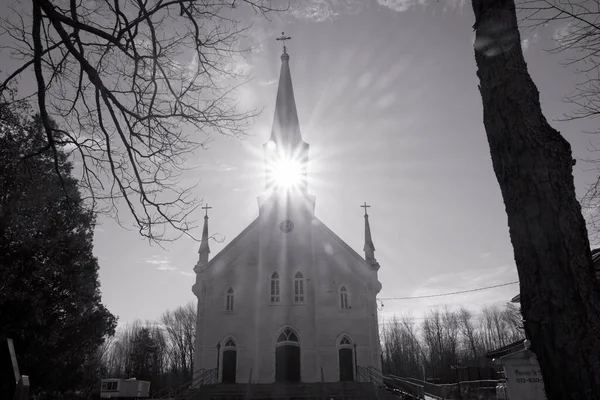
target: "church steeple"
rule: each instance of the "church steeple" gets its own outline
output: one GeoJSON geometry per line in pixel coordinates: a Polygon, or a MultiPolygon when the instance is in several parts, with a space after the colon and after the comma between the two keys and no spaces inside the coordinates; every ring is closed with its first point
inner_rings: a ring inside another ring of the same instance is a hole
{"type": "Polygon", "coordinates": [[[276,100],[274,117],[270,139],[275,145],[288,153],[293,150],[294,147],[303,142],[300,130],[300,126],[296,106],[294,94],[289,63],[290,56],[287,52],[287,47],[284,42],[291,39],[282,32],[282,36],[276,40],[282,40],[284,44],[281,59],[281,66],[276,100]]]}
{"type": "Polygon", "coordinates": [[[360,206],[365,209],[364,217],[365,219],[365,242],[363,250],[365,253],[365,260],[374,268],[378,269],[379,265],[375,258],[374,251],[375,253],[375,248],[372,239],[368,213],[367,208],[371,207],[366,202],[360,206]]]}
{"type": "Polygon", "coordinates": [[[267,192],[274,191],[280,194],[303,193],[307,193],[307,169],[309,145],[303,141],[294,95],[289,62],[290,58],[284,41],[291,39],[282,32],[282,36],[276,39],[284,42],[281,60],[281,66],[271,134],[268,142],[264,145],[265,163],[266,168],[265,175],[265,187],[267,192]]]}
{"type": "Polygon", "coordinates": [[[204,218],[204,223],[201,242],[200,247],[198,252],[199,254],[199,260],[198,265],[202,266],[209,262],[208,261],[210,252],[209,244],[208,225],[208,210],[212,208],[207,205],[201,208],[207,211],[204,218]]]}

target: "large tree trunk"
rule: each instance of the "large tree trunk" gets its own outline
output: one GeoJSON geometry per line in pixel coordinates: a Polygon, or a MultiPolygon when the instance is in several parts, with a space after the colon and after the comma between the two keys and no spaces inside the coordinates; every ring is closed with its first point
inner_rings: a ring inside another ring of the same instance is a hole
{"type": "Polygon", "coordinates": [[[588,237],[580,206],[576,199],[572,171],[573,161],[569,143],[548,124],[541,110],[538,91],[529,74],[523,57],[513,0],[472,0],[476,21],[474,27],[476,31],[475,54],[484,112],[484,122],[495,172],[503,195],[520,283],[522,312],[525,320],[525,330],[541,366],[548,400],[583,399],[600,399],[600,295],[595,290],[593,268],[588,237]]]}

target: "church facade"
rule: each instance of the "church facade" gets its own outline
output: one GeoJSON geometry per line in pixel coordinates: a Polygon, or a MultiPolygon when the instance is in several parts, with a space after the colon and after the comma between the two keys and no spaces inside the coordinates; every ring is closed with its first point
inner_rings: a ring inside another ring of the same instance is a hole
{"type": "Polygon", "coordinates": [[[315,197],[309,194],[307,184],[307,165],[309,161],[309,145],[303,141],[294,98],[288,55],[284,46],[271,138],[264,146],[265,162],[265,193],[258,198],[259,216],[210,261],[208,215],[205,219],[198,264],[194,267],[196,281],[192,289],[198,300],[194,366],[195,372],[217,368],[218,380],[224,383],[331,382],[356,380],[357,366],[381,369],[381,360],[376,297],[381,288],[378,278],[379,265],[375,258],[368,217],[365,204],[365,257],[359,255],[315,216],[315,197]]]}

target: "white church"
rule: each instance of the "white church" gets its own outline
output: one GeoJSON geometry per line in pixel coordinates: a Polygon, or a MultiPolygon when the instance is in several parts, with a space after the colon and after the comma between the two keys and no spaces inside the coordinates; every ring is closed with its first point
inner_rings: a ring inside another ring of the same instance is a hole
{"type": "Polygon", "coordinates": [[[258,197],[258,217],[210,261],[208,216],[205,217],[198,262],[195,267],[196,281],[192,289],[198,300],[194,371],[216,369],[219,383],[336,382],[356,380],[357,367],[374,367],[381,371],[381,360],[376,297],[382,287],[378,279],[379,265],[375,258],[366,205],[364,257],[356,252],[315,216],[315,197],[307,191],[307,166],[309,162],[309,145],[303,141],[296,108],[289,63],[290,57],[284,45],[271,137],[263,147],[265,163],[265,192],[258,197]]]}

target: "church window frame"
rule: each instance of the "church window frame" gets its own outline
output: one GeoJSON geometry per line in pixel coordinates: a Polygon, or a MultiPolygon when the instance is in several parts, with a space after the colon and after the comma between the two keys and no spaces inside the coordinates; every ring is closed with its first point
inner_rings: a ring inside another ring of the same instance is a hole
{"type": "Polygon", "coordinates": [[[291,345],[300,346],[300,342],[298,333],[293,329],[289,327],[286,327],[277,335],[276,346],[291,345]]]}
{"type": "Polygon", "coordinates": [[[350,292],[347,285],[343,284],[339,287],[338,291],[338,295],[339,309],[343,311],[348,311],[351,309],[350,300],[349,302],[350,296],[350,292]]]}
{"type": "Polygon", "coordinates": [[[232,287],[229,287],[226,292],[225,311],[230,313],[234,311],[234,307],[235,293],[232,287]]]}
{"type": "Polygon", "coordinates": [[[353,348],[353,342],[349,336],[345,334],[340,338],[338,345],[338,348],[353,348]]]}
{"type": "Polygon", "coordinates": [[[305,304],[305,281],[304,276],[300,270],[294,275],[293,284],[293,304],[305,304]]]}
{"type": "Polygon", "coordinates": [[[237,350],[236,340],[231,337],[228,337],[225,342],[224,347],[223,345],[224,350],[237,350]]]}
{"type": "Polygon", "coordinates": [[[270,280],[270,286],[269,284],[270,292],[270,303],[273,304],[280,304],[281,300],[281,294],[280,277],[278,273],[279,272],[275,272],[271,275],[270,280]]]}

